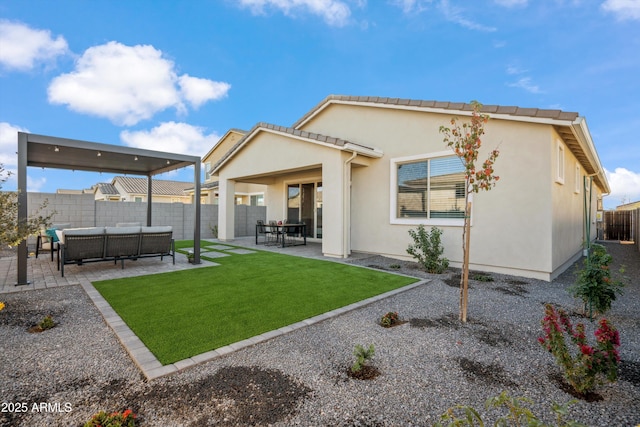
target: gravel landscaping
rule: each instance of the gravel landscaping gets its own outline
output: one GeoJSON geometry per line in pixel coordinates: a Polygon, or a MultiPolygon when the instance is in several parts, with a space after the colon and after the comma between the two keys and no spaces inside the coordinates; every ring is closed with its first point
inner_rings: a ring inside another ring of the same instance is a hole
{"type": "MultiPolygon", "coordinates": [[[[0,426],[80,426],[99,410],[112,411],[134,410],[142,426],[224,426],[247,425],[301,426],[430,426],[450,407],[459,404],[474,406],[485,418],[485,424],[492,425],[499,411],[484,409],[484,401],[506,389],[511,395],[531,398],[531,410],[547,423],[553,423],[552,402],[563,403],[576,398],[564,391],[560,372],[551,355],[538,344],[544,303],[552,303],[573,313],[573,320],[586,322],[588,336],[593,343],[594,325],[578,313],[580,305],[565,289],[574,282],[574,266],[552,283],[490,273],[491,281],[470,281],[469,322],[463,325],[457,321],[459,291],[454,268],[441,275],[430,275],[417,268],[416,264],[374,256],[351,261],[360,265],[412,275],[431,280],[424,285],[361,308],[165,377],[148,381],[140,373],[80,285],[0,295],[7,307],[0,313],[0,395],[3,399],[0,426]],[[347,374],[356,344],[376,346],[373,364],[381,373],[371,380],[356,380],[347,374]],[[406,323],[389,329],[377,324],[382,315],[395,310],[406,323]],[[50,313],[58,325],[39,334],[26,331],[50,313]]],[[[640,255],[633,246],[608,243],[606,248],[614,257],[614,270],[624,263],[628,279],[625,294],[617,299],[607,317],[621,333],[619,381],[598,387],[592,402],[580,399],[570,407],[569,418],[591,426],[635,426],[640,424],[640,255]]]]}

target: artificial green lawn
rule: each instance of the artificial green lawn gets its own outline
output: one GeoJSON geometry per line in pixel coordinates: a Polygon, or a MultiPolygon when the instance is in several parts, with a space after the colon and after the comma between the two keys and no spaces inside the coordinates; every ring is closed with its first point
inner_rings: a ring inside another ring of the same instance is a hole
{"type": "MultiPolygon", "coordinates": [[[[240,255],[236,254],[214,259],[220,266],[197,268],[167,273],[95,282],[94,286],[164,366],[168,364],[300,321],[415,282],[417,279],[326,261],[298,257],[268,252],[258,251],[253,254],[240,255]]],[[[192,242],[177,242],[177,248],[192,246],[192,242]]],[[[202,246],[215,244],[203,241],[202,246]]],[[[201,255],[206,260],[206,252],[201,255]]]]}

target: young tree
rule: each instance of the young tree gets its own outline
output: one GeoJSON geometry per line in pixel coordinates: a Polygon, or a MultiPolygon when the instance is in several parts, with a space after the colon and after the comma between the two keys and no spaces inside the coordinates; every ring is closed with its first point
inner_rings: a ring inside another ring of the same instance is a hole
{"type": "Polygon", "coordinates": [[[477,193],[482,190],[488,191],[494,187],[499,178],[494,173],[493,165],[499,154],[498,150],[491,151],[487,159],[482,163],[482,168],[477,165],[479,152],[481,145],[481,137],[485,132],[484,127],[489,119],[488,115],[480,113],[482,105],[476,101],[471,101],[472,113],[470,122],[460,123],[458,118],[452,118],[450,122],[451,127],[441,126],[439,130],[444,136],[444,141],[460,159],[465,169],[465,181],[466,185],[465,198],[465,212],[463,232],[463,266],[460,287],[460,321],[466,322],[467,316],[470,232],[471,201],[469,197],[470,193],[477,193]]]}
{"type": "MultiPolygon", "coordinates": [[[[16,246],[30,236],[38,232],[40,228],[49,224],[55,212],[45,216],[39,214],[47,205],[47,200],[40,206],[35,216],[28,218],[23,222],[19,224],[18,217],[18,196],[17,192],[8,192],[0,191],[0,245],[1,247],[16,246]]],[[[0,190],[2,189],[2,184],[5,183],[12,172],[4,170],[4,165],[0,164],[0,190]]]]}

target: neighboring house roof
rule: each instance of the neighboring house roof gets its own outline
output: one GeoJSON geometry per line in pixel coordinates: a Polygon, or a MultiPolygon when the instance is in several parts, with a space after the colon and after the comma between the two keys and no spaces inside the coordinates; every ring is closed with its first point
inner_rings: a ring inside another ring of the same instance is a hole
{"type": "Polygon", "coordinates": [[[636,202],[632,202],[616,206],[615,210],[631,210],[640,209],[640,201],[634,201],[636,202]]]}
{"type": "Polygon", "coordinates": [[[115,186],[111,183],[99,183],[95,185],[95,188],[99,191],[104,195],[119,195],[119,193],[115,186]]]}
{"type": "MultiPolygon", "coordinates": [[[[185,190],[189,188],[193,188],[193,183],[187,182],[163,180],[153,180],[152,184],[152,194],[157,195],[180,196],[185,196],[185,190]]],[[[122,176],[115,176],[111,184],[115,185],[116,181],[120,184],[125,191],[130,194],[147,194],[147,178],[138,178],[122,176]]]]}
{"type": "Polygon", "coordinates": [[[236,128],[230,128],[218,141],[202,158],[202,159],[206,159],[211,155],[218,145],[218,144],[224,140],[232,133],[236,133],[242,135],[246,135],[247,131],[236,128]]]}
{"type": "Polygon", "coordinates": [[[344,150],[355,151],[363,155],[370,157],[382,157],[382,152],[376,148],[367,146],[342,139],[311,132],[304,131],[288,127],[280,126],[261,122],[257,124],[246,134],[214,165],[213,169],[214,173],[243,146],[256,135],[261,132],[268,132],[288,135],[294,138],[305,141],[320,144],[337,149],[344,150]]]}

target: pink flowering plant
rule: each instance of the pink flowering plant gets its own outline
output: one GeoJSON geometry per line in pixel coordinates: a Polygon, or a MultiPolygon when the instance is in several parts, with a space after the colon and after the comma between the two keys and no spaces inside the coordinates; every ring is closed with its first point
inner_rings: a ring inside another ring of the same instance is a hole
{"type": "Polygon", "coordinates": [[[584,324],[578,323],[574,328],[566,312],[561,309],[556,310],[551,304],[545,304],[545,316],[541,322],[545,336],[538,338],[539,343],[554,355],[557,363],[564,369],[564,377],[571,386],[578,392],[583,394],[592,390],[598,385],[603,383],[604,379],[613,382],[617,380],[617,369],[620,358],[618,351],[620,344],[619,332],[604,318],[599,321],[599,328],[595,331],[596,343],[595,347],[587,343],[584,324]],[[577,348],[574,352],[570,352],[566,340],[566,334],[577,348]]]}

